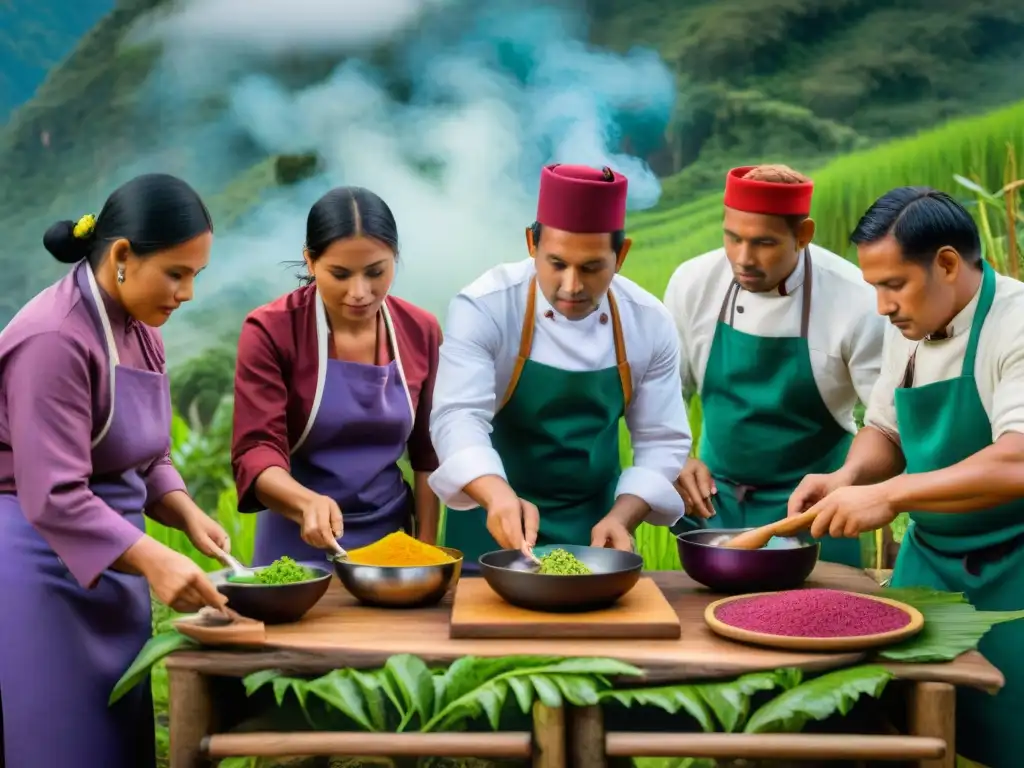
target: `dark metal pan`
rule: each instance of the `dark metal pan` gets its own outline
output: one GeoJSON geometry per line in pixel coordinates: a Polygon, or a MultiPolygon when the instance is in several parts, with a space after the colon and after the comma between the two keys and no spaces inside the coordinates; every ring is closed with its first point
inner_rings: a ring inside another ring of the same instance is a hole
{"type": "Polygon", "coordinates": [[[317,573],[316,578],[298,583],[279,585],[267,585],[232,582],[228,579],[233,573],[230,568],[208,574],[215,587],[228,598],[228,607],[243,616],[268,624],[290,623],[297,621],[317,603],[327,591],[332,575],[325,567],[303,562],[302,565],[317,573]]]}
{"type": "Polygon", "coordinates": [[[677,536],[677,547],[684,571],[694,580],[716,592],[731,594],[784,590],[800,587],[815,567],[820,553],[820,544],[806,532],[772,542],[772,547],[753,550],[730,549],[709,543],[739,534],[753,528],[736,529],[702,529],[683,533],[677,536]]]}
{"type": "MultiPolygon", "coordinates": [[[[537,572],[538,567],[516,550],[501,550],[488,553],[479,558],[481,575],[498,595],[511,604],[525,609],[548,612],[585,612],[609,607],[633,588],[639,579],[643,566],[643,559],[638,554],[611,549],[571,545],[559,546],[579,559],[593,572],[589,575],[542,575],[537,572]]],[[[538,548],[534,553],[541,557],[545,550],[538,548]]]]}

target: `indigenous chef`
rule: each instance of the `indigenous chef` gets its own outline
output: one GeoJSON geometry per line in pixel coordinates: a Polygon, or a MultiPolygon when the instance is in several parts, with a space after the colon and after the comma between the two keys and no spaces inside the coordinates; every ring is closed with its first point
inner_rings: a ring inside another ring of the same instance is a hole
{"type": "Polygon", "coordinates": [[[497,547],[527,550],[537,544],[577,544],[631,550],[633,530],[642,521],[670,526],[684,514],[681,499],[672,484],[692,444],[678,381],[679,352],[671,318],[657,298],[618,274],[631,244],[624,234],[628,179],[612,170],[554,164],[542,170],[536,222],[527,230],[528,260],[496,266],[459,293],[451,303],[439,365],[430,430],[441,464],[429,482],[447,506],[446,544],[464,551],[466,570],[475,570],[478,556],[497,547]],[[635,466],[621,472],[618,425],[623,414],[632,439],[635,466]]]}
{"type": "Polygon", "coordinates": [[[386,203],[371,191],[353,186],[332,189],[312,206],[308,216],[304,252],[307,284],[252,312],[243,324],[237,352],[232,460],[241,512],[259,512],[253,563],[264,566],[285,555],[300,561],[321,560],[339,537],[345,549],[359,548],[400,529],[411,532],[414,515],[418,538],[432,544],[437,536],[439,502],[427,483],[427,474],[438,466],[429,435],[429,414],[441,335],[439,323],[432,314],[390,294],[399,253],[396,221],[386,203]],[[415,489],[410,489],[397,462],[407,450],[415,478],[415,489]]]}
{"type": "Polygon", "coordinates": [[[151,587],[160,601],[181,612],[226,602],[196,563],[146,535],[143,514],[184,531],[199,550],[210,556],[228,545],[226,532],[194,504],[169,457],[171,407],[163,344],[158,330],[181,303],[192,299],[194,278],[207,265],[212,239],[211,218],[197,194],[183,181],[167,175],[138,176],[112,193],[98,216],[60,222],[47,231],[43,244],[58,261],[74,265],[69,274],[33,298],[0,334],[0,696],[3,709],[0,756],[9,768],[145,768],[156,764],[150,685],[138,686],[110,708],[108,695],[151,635],[151,587]]]}
{"type": "MultiPolygon", "coordinates": [[[[854,264],[811,243],[816,227],[810,216],[813,183],[784,165],[733,168],[726,178],[723,248],[680,264],[669,283],[664,300],[676,323],[680,340],[684,398],[698,393],[704,415],[699,458],[690,458],[677,481],[689,513],[706,518],[718,513],[716,527],[737,528],[766,525],[785,517],[789,496],[805,474],[831,471],[842,464],[856,429],[853,411],[857,401],[866,402],[878,375],[885,323],[874,311],[874,296],[854,264]]],[[[840,538],[822,541],[822,559],[857,566],[862,562],[858,541],[840,538]]]]}
{"type": "MultiPolygon", "coordinates": [[[[886,193],[869,208],[852,234],[865,280],[876,288],[879,312],[895,326],[886,339],[881,375],[868,405],[865,426],[856,437],[844,464],[831,474],[809,476],[797,487],[790,505],[791,515],[809,506],[819,512],[811,530],[814,535],[853,536],[889,525],[899,512],[910,512],[912,520],[899,552],[891,585],[961,592],[979,610],[1019,610],[1024,608],[1024,379],[1024,285],[997,273],[983,260],[978,230],[970,215],[948,195],[925,187],[902,187],[886,193]]],[[[979,650],[1003,672],[1007,684],[997,696],[959,689],[957,744],[959,753],[992,768],[1020,766],[1024,743],[1019,714],[1024,710],[1024,622],[995,625],[982,640],[979,650]]]]}

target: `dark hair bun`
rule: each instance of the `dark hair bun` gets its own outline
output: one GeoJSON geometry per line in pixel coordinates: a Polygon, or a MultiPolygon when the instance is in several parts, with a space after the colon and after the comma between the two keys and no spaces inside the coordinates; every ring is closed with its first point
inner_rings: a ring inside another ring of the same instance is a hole
{"type": "Polygon", "coordinates": [[[73,264],[87,257],[91,251],[92,238],[79,239],[74,236],[75,222],[66,219],[50,226],[43,237],[43,243],[46,250],[62,263],[73,264]]]}

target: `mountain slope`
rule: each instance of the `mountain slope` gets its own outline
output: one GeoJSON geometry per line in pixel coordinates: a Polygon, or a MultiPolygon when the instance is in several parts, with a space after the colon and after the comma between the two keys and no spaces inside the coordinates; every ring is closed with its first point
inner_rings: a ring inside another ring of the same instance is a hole
{"type": "Polygon", "coordinates": [[[31,98],[50,70],[70,53],[79,41],[114,5],[113,0],[0,0],[0,121],[6,120],[12,110],[31,98]]]}
{"type": "MultiPolygon", "coordinates": [[[[677,109],[660,145],[645,153],[650,164],[665,180],[662,207],[670,207],[719,188],[725,168],[743,162],[786,159],[812,169],[837,156],[930,127],[950,117],[973,114],[1024,97],[1024,5],[1017,0],[982,0],[969,4],[944,0],[903,0],[898,9],[883,0],[759,0],[689,0],[588,0],[591,42],[621,52],[637,45],[654,46],[677,75],[679,95],[677,109]]],[[[202,126],[226,107],[214,97],[177,110],[150,100],[143,87],[158,52],[151,48],[124,48],[119,43],[142,14],[167,3],[162,0],[120,0],[51,74],[33,99],[13,114],[0,139],[0,222],[8,236],[0,261],[5,278],[0,294],[0,323],[55,273],[55,266],[25,256],[38,251],[39,233],[53,218],[73,215],[83,199],[101,198],[113,184],[140,169],[132,160],[144,155],[165,170],[186,174],[196,160],[184,146],[153,156],[163,122],[172,119],[202,126]]],[[[265,171],[272,160],[254,146],[240,146],[220,179],[207,179],[199,191],[219,205],[218,220],[227,221],[260,198],[262,190],[280,178],[265,171]]],[[[336,63],[322,58],[295,63],[286,76],[317,80],[336,63]]],[[[16,14],[31,6],[18,4],[16,14]]]]}

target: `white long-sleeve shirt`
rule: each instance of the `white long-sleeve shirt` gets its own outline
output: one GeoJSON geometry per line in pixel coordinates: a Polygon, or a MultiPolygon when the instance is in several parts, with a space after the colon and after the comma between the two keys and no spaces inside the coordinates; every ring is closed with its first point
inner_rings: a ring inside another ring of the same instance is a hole
{"type": "MultiPolygon", "coordinates": [[[[533,258],[493,268],[454,297],[449,309],[433,395],[430,434],[441,465],[429,478],[430,485],[448,507],[468,510],[477,504],[461,490],[474,479],[491,474],[507,479],[501,458],[491,445],[491,420],[512,376],[520,342],[531,278],[536,273],[533,258]]],[[[652,509],[646,522],[670,526],[683,515],[683,503],[673,484],[689,454],[692,440],[679,384],[679,348],[672,320],[658,299],[624,277],[616,276],[612,282],[632,376],[633,398],[625,413],[633,448],[634,466],[624,470],[616,488],[616,497],[627,494],[641,497],[652,509]]],[[[571,322],[556,312],[547,318],[551,306],[537,288],[531,360],[567,371],[596,371],[616,366],[613,331],[607,295],[597,310],[582,320],[571,322]]]]}
{"type": "MultiPolygon", "coordinates": [[[[856,430],[853,411],[857,401],[867,404],[880,370],[884,334],[888,321],[877,313],[875,289],[864,281],[859,267],[827,250],[811,244],[812,290],[808,335],[811,365],[818,392],[837,423],[852,433],[856,430]]],[[[720,310],[733,276],[724,248],[687,260],[676,269],[666,289],[665,303],[676,324],[681,350],[681,376],[685,399],[701,391],[720,310]]],[[[802,255],[795,270],[779,289],[758,293],[741,290],[730,318],[732,327],[742,332],[763,337],[787,337],[800,335],[805,266],[802,255]]]]}
{"type": "MultiPolygon", "coordinates": [[[[1024,284],[1009,277],[997,275],[995,297],[980,333],[974,371],[975,381],[982,405],[992,425],[992,441],[1009,432],[1024,433],[1024,284]]],[[[865,424],[880,429],[899,445],[900,439],[895,407],[895,391],[902,383],[909,359],[916,349],[913,387],[919,387],[961,376],[964,357],[980,295],[980,290],[946,328],[948,338],[935,341],[913,341],[906,338],[891,324],[886,334],[881,374],[870,399],[865,417],[865,424]]]]}

